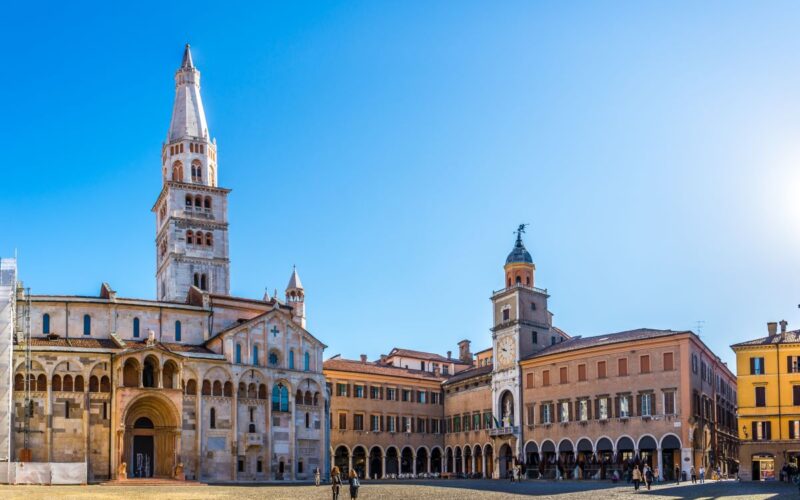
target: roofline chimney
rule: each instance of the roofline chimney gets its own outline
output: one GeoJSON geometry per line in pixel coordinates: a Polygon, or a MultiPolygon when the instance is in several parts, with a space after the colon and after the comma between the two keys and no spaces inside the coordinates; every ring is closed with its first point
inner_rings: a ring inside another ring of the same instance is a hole
{"type": "Polygon", "coordinates": [[[362,354],[361,353],[360,358],[362,364],[366,364],[367,360],[367,356],[366,354],[362,354]]]}
{"type": "Polygon", "coordinates": [[[768,331],[768,335],[769,337],[773,337],[776,335],[777,331],[777,322],[768,322],[767,325],[768,331]]]}
{"type": "Polygon", "coordinates": [[[782,320],[779,322],[780,326],[780,331],[782,334],[785,333],[788,325],[788,323],[786,320],[782,320]]]}

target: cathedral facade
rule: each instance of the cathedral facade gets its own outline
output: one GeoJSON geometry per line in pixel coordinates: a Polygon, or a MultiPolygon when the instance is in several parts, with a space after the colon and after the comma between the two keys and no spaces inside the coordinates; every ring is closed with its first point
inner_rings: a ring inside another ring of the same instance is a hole
{"type": "Polygon", "coordinates": [[[227,201],[228,189],[218,186],[217,144],[211,139],[200,94],[200,76],[187,45],[175,79],[175,101],[167,138],[162,147],[162,189],[154,204],[157,301],[121,297],[105,282],[96,296],[32,295],[16,277],[16,264],[5,258],[0,275],[0,351],[12,362],[0,365],[3,402],[0,406],[0,459],[9,467],[0,467],[0,482],[91,482],[151,477],[208,481],[255,481],[311,478],[316,467],[324,470],[327,456],[326,393],[322,368],[324,344],[306,330],[305,291],[296,270],[292,270],[284,297],[245,298],[230,296],[227,201]]]}

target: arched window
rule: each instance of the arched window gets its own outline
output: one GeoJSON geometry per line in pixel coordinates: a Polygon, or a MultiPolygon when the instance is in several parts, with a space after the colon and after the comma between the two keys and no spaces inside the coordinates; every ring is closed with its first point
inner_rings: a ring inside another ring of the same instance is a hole
{"type": "Polygon", "coordinates": [[[201,208],[202,206],[202,198],[200,195],[196,195],[194,199],[194,206],[197,208],[201,208]]]}
{"type": "Polygon", "coordinates": [[[310,416],[308,412],[306,412],[305,415],[305,426],[306,428],[310,428],[310,416]]]}
{"type": "Polygon", "coordinates": [[[205,235],[205,242],[206,246],[212,246],[213,244],[213,236],[211,232],[207,232],[205,235]]]}
{"type": "Polygon", "coordinates": [[[50,315],[48,314],[44,314],[42,318],[42,333],[45,334],[49,334],[50,332],[50,315]]]}
{"type": "Polygon", "coordinates": [[[240,364],[241,364],[242,352],[242,348],[241,344],[236,344],[235,351],[235,363],[240,364]]]}
{"type": "Polygon", "coordinates": [[[216,412],[215,408],[212,407],[210,410],[210,414],[209,423],[211,429],[215,429],[216,427],[216,412]]]}
{"type": "Polygon", "coordinates": [[[193,278],[193,280],[194,286],[198,287],[200,286],[199,273],[194,273],[193,278]]]}
{"type": "Polygon", "coordinates": [[[294,360],[294,352],[295,351],[291,350],[289,352],[289,369],[294,369],[295,365],[294,360]]]}
{"type": "Polygon", "coordinates": [[[207,282],[207,276],[204,272],[200,277],[200,286],[201,290],[206,290],[208,289],[207,282]]]}
{"type": "Polygon", "coordinates": [[[252,348],[252,364],[255,366],[259,366],[258,347],[258,345],[253,345],[252,348]]]}
{"type": "Polygon", "coordinates": [[[204,207],[205,209],[210,210],[212,206],[212,201],[210,196],[206,196],[204,200],[204,207]]]}
{"type": "Polygon", "coordinates": [[[191,208],[192,204],[192,196],[188,194],[185,197],[185,205],[190,208],[191,208]]]}
{"type": "Polygon", "coordinates": [[[193,244],[194,240],[193,231],[191,230],[187,230],[186,233],[186,238],[187,244],[193,244]]]}
{"type": "Polygon", "coordinates": [[[276,352],[270,352],[269,357],[269,364],[272,366],[277,366],[279,362],[279,360],[278,356],[276,352]]]}
{"type": "Polygon", "coordinates": [[[201,164],[199,160],[194,160],[192,163],[192,178],[193,182],[202,182],[202,168],[201,164]]]}
{"type": "Polygon", "coordinates": [[[138,338],[140,335],[140,321],[138,317],[133,319],[133,337],[138,338]]]}
{"type": "Polygon", "coordinates": [[[306,351],[304,354],[304,369],[305,371],[309,371],[310,369],[310,354],[306,351]]]}
{"type": "Polygon", "coordinates": [[[183,170],[181,161],[175,161],[172,166],[172,181],[179,182],[183,182],[183,170]]]}
{"type": "Polygon", "coordinates": [[[74,387],[74,391],[77,392],[84,392],[84,380],[82,376],[78,374],[75,378],[74,387]]]}
{"type": "Polygon", "coordinates": [[[287,412],[289,411],[288,400],[288,388],[280,384],[276,384],[273,386],[272,401],[272,411],[287,412]]]}
{"type": "Polygon", "coordinates": [[[83,320],[83,334],[86,335],[90,335],[91,333],[91,318],[89,314],[85,314],[83,320]]]}
{"type": "Polygon", "coordinates": [[[180,343],[181,339],[182,330],[181,327],[181,323],[178,319],[178,321],[175,321],[175,341],[180,343]]]}

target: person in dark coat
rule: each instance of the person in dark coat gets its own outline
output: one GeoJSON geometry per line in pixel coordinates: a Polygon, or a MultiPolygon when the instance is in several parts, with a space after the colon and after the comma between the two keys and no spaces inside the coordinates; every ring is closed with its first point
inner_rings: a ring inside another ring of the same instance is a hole
{"type": "Polygon", "coordinates": [[[334,466],[331,471],[331,475],[332,495],[333,500],[338,500],[341,487],[342,483],[340,475],[340,471],[338,467],[334,466]]]}

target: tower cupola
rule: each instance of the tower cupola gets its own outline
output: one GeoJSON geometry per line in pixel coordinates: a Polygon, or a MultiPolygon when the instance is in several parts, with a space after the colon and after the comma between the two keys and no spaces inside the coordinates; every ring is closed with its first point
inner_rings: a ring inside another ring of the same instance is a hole
{"type": "Polygon", "coordinates": [[[535,265],[531,255],[525,247],[521,236],[525,231],[527,224],[520,224],[516,231],[517,237],[513,248],[507,257],[505,266],[504,266],[506,286],[509,288],[513,286],[521,285],[530,287],[534,287],[534,279],[535,265]]]}
{"type": "Polygon", "coordinates": [[[304,299],[304,289],[295,266],[293,266],[293,271],[286,288],[285,295],[286,302],[294,309],[294,319],[301,327],[306,328],[306,321],[304,299]]]}

